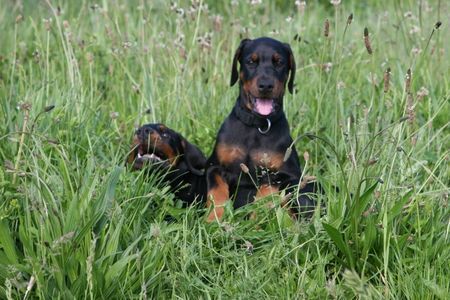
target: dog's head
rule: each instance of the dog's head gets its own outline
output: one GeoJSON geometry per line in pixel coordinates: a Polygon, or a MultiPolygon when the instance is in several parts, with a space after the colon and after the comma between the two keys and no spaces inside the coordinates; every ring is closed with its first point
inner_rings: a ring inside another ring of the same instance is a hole
{"type": "Polygon", "coordinates": [[[285,90],[286,82],[288,85],[288,89],[292,94],[296,67],[294,57],[291,49],[289,45],[267,37],[264,37],[253,40],[247,39],[242,40],[234,56],[230,83],[232,87],[239,79],[241,92],[241,100],[248,109],[260,115],[265,116],[272,114],[278,110],[282,109],[282,101],[285,90]],[[240,65],[240,71],[238,72],[237,62],[239,61],[240,65]]]}
{"type": "Polygon", "coordinates": [[[146,124],[137,129],[133,138],[132,148],[127,160],[128,164],[132,165],[133,169],[141,169],[147,163],[159,163],[168,165],[170,167],[179,169],[184,171],[188,171],[196,175],[203,175],[203,170],[206,165],[206,159],[203,153],[195,146],[190,143],[178,133],[162,124],[146,124]]]}

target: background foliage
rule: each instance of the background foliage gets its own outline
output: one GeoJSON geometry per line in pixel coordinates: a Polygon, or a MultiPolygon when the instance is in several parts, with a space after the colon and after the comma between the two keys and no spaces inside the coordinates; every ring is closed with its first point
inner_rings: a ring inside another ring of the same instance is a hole
{"type": "Polygon", "coordinates": [[[449,298],[449,218],[448,199],[449,167],[449,81],[448,4],[444,1],[311,1],[208,1],[3,1],[0,7],[0,119],[0,298],[244,298],[394,298],[420,299],[449,298]],[[145,122],[161,122],[178,131],[209,154],[218,128],[234,104],[238,89],[228,87],[232,55],[242,37],[270,36],[290,43],[297,61],[296,92],[285,97],[285,108],[306,175],[315,175],[327,191],[326,212],[310,221],[293,222],[279,206],[267,210],[264,201],[233,212],[230,208],[222,224],[204,224],[202,207],[183,209],[157,176],[143,180],[144,174],[128,172],[124,164],[134,127],[145,122]],[[244,216],[257,209],[258,219],[250,220],[244,216]],[[330,185],[337,185],[341,192],[336,194],[330,185]]]}

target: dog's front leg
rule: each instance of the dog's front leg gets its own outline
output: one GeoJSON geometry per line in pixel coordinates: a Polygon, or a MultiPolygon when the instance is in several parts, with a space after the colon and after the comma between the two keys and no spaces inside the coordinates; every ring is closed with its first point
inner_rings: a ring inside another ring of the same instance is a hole
{"type": "Polygon", "coordinates": [[[221,221],[224,211],[224,207],[226,203],[229,199],[229,185],[223,177],[218,166],[207,170],[207,189],[208,187],[207,196],[207,206],[208,208],[212,206],[212,210],[207,218],[207,222],[211,222],[215,220],[221,221]]]}

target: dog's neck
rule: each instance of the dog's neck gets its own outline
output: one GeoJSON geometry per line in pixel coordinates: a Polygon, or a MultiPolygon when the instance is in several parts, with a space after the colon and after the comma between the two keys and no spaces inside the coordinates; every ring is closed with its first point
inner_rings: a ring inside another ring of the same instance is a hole
{"type": "Polygon", "coordinates": [[[271,125],[277,122],[284,114],[282,107],[275,112],[270,114],[266,116],[262,116],[252,111],[245,105],[245,99],[242,97],[246,97],[241,94],[237,100],[233,110],[237,118],[243,123],[248,126],[258,128],[261,133],[267,133],[270,129],[271,125]]]}

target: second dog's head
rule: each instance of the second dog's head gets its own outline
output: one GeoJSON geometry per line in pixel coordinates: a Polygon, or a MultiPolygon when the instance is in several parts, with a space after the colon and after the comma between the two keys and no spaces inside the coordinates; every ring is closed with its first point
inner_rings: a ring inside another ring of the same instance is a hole
{"type": "Polygon", "coordinates": [[[203,175],[203,170],[206,165],[206,159],[203,153],[197,147],[190,143],[180,134],[162,124],[156,123],[144,125],[137,129],[133,137],[132,148],[127,160],[128,164],[132,165],[133,169],[142,169],[146,163],[159,163],[172,168],[190,172],[196,175],[203,175]]]}

